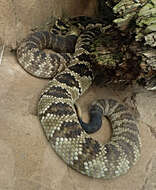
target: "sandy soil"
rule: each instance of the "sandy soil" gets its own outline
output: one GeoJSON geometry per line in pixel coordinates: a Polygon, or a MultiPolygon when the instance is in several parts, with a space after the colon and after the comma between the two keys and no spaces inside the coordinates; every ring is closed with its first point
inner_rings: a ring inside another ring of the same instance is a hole
{"type": "MultiPolygon", "coordinates": [[[[61,190],[65,189],[74,190],[125,190],[152,190],[156,189],[156,113],[156,92],[150,92],[138,87],[129,88],[123,91],[114,90],[110,88],[99,88],[94,86],[89,89],[86,93],[78,102],[82,110],[84,120],[88,119],[87,111],[87,107],[92,100],[101,97],[111,97],[123,102],[133,110],[139,122],[139,129],[141,134],[142,144],[142,152],[140,160],[137,163],[126,175],[112,180],[94,179],[84,176],[69,168],[55,153],[51,148],[46,139],[43,132],[37,117],[36,108],[39,95],[41,91],[48,81],[35,78],[26,73],[18,64],[15,55],[9,52],[5,51],[2,63],[0,66],[0,127],[1,130],[0,135],[0,190],[61,190]]],[[[107,120],[103,118],[103,128],[92,136],[102,142],[106,142],[110,136],[110,127],[107,120]]]]}

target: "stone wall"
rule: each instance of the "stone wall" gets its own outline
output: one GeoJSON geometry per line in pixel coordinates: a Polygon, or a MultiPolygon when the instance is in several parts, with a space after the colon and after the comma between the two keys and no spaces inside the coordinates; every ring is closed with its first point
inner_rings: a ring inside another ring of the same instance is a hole
{"type": "Polygon", "coordinates": [[[12,47],[10,48],[15,48],[18,41],[20,41],[33,29],[39,26],[41,26],[47,22],[49,18],[54,18],[64,16],[69,16],[86,15],[90,16],[95,14],[96,6],[96,0],[43,0],[37,1],[39,0],[26,0],[28,1],[22,0],[0,0],[0,40],[7,46],[12,47]]]}

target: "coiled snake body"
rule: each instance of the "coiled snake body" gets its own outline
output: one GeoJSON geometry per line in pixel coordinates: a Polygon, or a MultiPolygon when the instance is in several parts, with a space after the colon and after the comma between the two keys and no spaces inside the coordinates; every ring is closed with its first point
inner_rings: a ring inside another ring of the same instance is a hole
{"type": "MultiPolygon", "coordinates": [[[[108,179],[124,174],[135,164],[139,157],[140,153],[140,140],[139,133],[135,119],[125,106],[112,99],[105,100],[103,99],[98,100],[93,103],[90,109],[91,113],[99,113],[108,117],[111,122],[112,128],[112,133],[111,140],[105,144],[101,144],[89,136],[81,126],[75,108],[74,103],[90,86],[94,78],[94,73],[90,61],[90,47],[95,36],[100,34],[100,24],[93,22],[92,24],[90,18],[83,17],[79,17],[79,19],[75,18],[70,21],[78,23],[75,21],[80,20],[81,31],[76,42],[74,35],[71,35],[76,43],[75,48],[75,53],[65,53],[70,48],[66,48],[64,52],[47,55],[43,50],[45,48],[59,49],[58,53],[62,47],[57,48],[57,44],[59,44],[61,37],[56,34],[59,30],[56,24],[51,32],[40,32],[30,35],[20,46],[17,51],[17,57],[23,68],[33,75],[40,77],[49,78],[54,77],[43,91],[40,97],[38,105],[38,116],[44,131],[49,142],[55,151],[69,166],[83,174],[96,178],[100,178],[102,177],[108,179]]],[[[62,36],[62,46],[64,43],[64,39],[62,36]]],[[[62,24],[65,30],[67,25],[62,24]]]]}

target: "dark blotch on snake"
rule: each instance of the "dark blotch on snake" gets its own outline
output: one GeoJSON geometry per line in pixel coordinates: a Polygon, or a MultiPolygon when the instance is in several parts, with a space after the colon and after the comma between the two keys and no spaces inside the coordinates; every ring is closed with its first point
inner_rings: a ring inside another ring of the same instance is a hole
{"type": "Polygon", "coordinates": [[[64,73],[60,75],[57,75],[55,79],[60,82],[66,84],[68,86],[73,87],[77,87],[75,88],[79,89],[80,94],[81,92],[81,87],[80,89],[78,81],[76,81],[75,77],[70,74],[72,73],[64,73]]]}
{"type": "MultiPolygon", "coordinates": [[[[69,67],[71,71],[73,71],[81,76],[81,77],[84,76],[93,78],[93,74],[91,70],[89,70],[89,69],[86,65],[82,64],[77,64],[73,66],[71,66],[69,67]]],[[[82,56],[81,59],[82,60],[83,58],[84,61],[88,59],[84,57],[86,56],[82,56]]]]}
{"type": "Polygon", "coordinates": [[[48,91],[47,91],[41,96],[45,95],[52,96],[58,98],[69,98],[67,99],[71,98],[71,96],[66,89],[59,87],[55,86],[51,86],[53,87],[50,87],[48,91]]]}

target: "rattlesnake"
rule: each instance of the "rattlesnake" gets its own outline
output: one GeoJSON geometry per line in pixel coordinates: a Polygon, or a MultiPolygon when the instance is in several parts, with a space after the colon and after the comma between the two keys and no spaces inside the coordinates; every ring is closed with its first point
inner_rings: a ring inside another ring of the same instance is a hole
{"type": "Polygon", "coordinates": [[[76,100],[90,87],[94,78],[94,71],[91,64],[90,54],[92,41],[95,37],[101,33],[101,29],[102,23],[95,21],[88,17],[80,17],[71,19],[69,23],[81,29],[78,33],[72,33],[68,36],[64,36],[63,32],[67,31],[69,26],[58,20],[51,32],[38,32],[31,35],[21,44],[17,51],[17,57],[19,62],[25,70],[37,77],[52,78],[45,89],[43,90],[39,99],[38,108],[38,116],[46,136],[53,149],[69,166],[83,174],[97,178],[103,178],[110,179],[126,173],[136,162],[140,155],[140,138],[137,124],[133,116],[126,107],[115,100],[109,99],[105,100],[101,98],[93,103],[90,108],[90,113],[95,119],[92,124],[88,124],[86,130],[84,123],[79,119],[74,105],[76,100]],[[103,116],[101,115],[106,115],[110,121],[112,126],[112,135],[110,141],[105,144],[101,144],[89,136],[85,131],[85,130],[89,132],[91,126],[96,127],[96,121],[103,116]],[[52,48],[60,53],[47,54],[42,50],[45,48],[52,48]],[[71,53],[65,53],[71,49],[67,44],[66,41],[69,36],[69,41],[72,41],[71,46],[75,45],[75,53],[72,48],[71,53]],[[62,45],[64,52],[61,52],[62,45]],[[84,129],[81,127],[80,123],[83,125],[84,129]],[[62,26],[61,31],[59,26],[62,26]]]}

